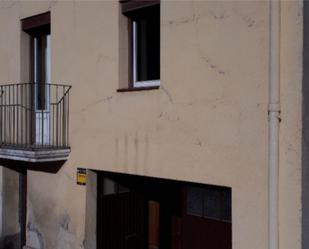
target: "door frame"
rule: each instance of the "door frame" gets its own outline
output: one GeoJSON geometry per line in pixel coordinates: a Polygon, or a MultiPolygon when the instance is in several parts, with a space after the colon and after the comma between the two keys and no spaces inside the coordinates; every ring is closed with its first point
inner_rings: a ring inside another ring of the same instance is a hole
{"type": "Polygon", "coordinates": [[[31,82],[32,80],[34,86],[32,91],[33,93],[33,105],[34,114],[33,112],[34,136],[34,143],[37,145],[48,145],[50,142],[50,85],[47,84],[51,82],[51,38],[50,33],[45,33],[41,34],[32,36],[31,43],[32,48],[31,49],[32,56],[31,65],[32,77],[31,82]],[[39,52],[38,45],[38,38],[41,38],[45,36],[46,38],[46,52],[43,53],[44,57],[41,62],[44,69],[44,82],[40,82],[40,80],[36,79],[38,73],[37,64],[38,66],[37,57],[37,53],[39,52]],[[44,108],[39,109],[38,104],[39,86],[44,85],[44,108]]]}
{"type": "MultiPolygon", "coordinates": [[[[29,75],[30,83],[35,83],[34,68],[34,36],[51,35],[51,16],[50,11],[43,13],[25,18],[21,20],[21,26],[22,30],[30,36],[30,45],[29,52],[30,50],[29,63],[30,67],[29,68],[29,75]]],[[[37,141],[36,122],[36,92],[37,90],[34,84],[32,84],[31,89],[31,96],[33,96],[31,99],[31,109],[33,110],[30,122],[31,136],[31,143],[35,145],[37,141]]],[[[49,89],[46,96],[50,94],[49,89]]],[[[44,139],[43,142],[45,145],[44,139]]],[[[44,118],[44,113],[43,116],[44,118]]]]}

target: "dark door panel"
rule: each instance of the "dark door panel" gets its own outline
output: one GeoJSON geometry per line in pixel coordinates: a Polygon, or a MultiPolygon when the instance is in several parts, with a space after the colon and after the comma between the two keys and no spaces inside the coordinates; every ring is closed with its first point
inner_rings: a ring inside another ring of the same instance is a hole
{"type": "Polygon", "coordinates": [[[100,177],[99,173],[98,184],[98,220],[97,227],[98,249],[232,249],[231,200],[231,190],[228,188],[201,185],[143,177],[118,175],[113,174],[111,178],[100,177]]]}
{"type": "Polygon", "coordinates": [[[201,217],[186,215],[183,220],[183,227],[184,231],[183,243],[184,249],[231,249],[231,223],[212,220],[201,217]]]}
{"type": "Polygon", "coordinates": [[[145,217],[146,216],[145,201],[143,195],[132,191],[128,191],[126,192],[103,195],[99,195],[101,199],[98,206],[99,217],[98,228],[98,249],[144,249],[146,231],[145,226],[146,222],[145,217]]]}

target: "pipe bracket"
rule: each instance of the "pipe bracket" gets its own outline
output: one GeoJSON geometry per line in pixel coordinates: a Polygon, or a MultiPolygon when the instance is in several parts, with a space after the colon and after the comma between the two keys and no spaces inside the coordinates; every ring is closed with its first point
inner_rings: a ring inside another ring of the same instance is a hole
{"type": "Polygon", "coordinates": [[[281,111],[280,104],[278,103],[270,103],[268,106],[268,110],[269,114],[271,112],[276,112],[280,113],[281,111]]]}

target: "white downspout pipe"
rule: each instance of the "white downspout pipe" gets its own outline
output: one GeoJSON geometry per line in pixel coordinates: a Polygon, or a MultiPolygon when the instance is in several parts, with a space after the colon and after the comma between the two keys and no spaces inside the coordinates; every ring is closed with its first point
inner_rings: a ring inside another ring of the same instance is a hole
{"type": "Polygon", "coordinates": [[[269,125],[268,129],[269,133],[268,148],[269,146],[268,163],[268,182],[269,180],[268,189],[268,232],[269,240],[268,249],[279,249],[279,225],[278,216],[279,210],[278,206],[279,200],[279,133],[280,111],[280,0],[270,0],[269,4],[270,10],[269,12],[270,16],[270,22],[269,45],[270,50],[269,54],[270,58],[269,63],[269,104],[268,108],[269,120],[269,125]]]}

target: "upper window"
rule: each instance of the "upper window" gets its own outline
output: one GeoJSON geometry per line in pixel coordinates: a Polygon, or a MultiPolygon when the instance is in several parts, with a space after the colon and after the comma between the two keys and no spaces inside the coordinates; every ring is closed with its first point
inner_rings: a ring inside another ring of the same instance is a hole
{"type": "Polygon", "coordinates": [[[137,87],[158,86],[160,83],[160,8],[159,1],[146,1],[130,0],[128,1],[122,1],[122,13],[128,17],[129,31],[129,75],[130,87],[137,87]]]}

